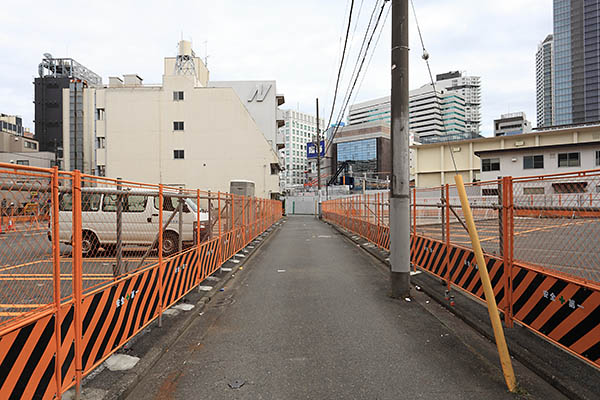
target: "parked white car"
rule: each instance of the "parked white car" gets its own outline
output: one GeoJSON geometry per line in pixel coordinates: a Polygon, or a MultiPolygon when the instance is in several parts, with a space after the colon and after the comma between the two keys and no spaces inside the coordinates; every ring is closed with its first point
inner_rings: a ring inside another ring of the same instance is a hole
{"type": "MultiPolygon", "coordinates": [[[[94,256],[101,247],[106,250],[114,248],[117,242],[117,196],[114,189],[93,188],[93,192],[82,191],[82,252],[84,257],[94,256]]],[[[128,190],[123,190],[122,201],[122,229],[121,240],[124,250],[128,246],[149,246],[153,244],[159,231],[159,199],[155,191],[144,195],[142,190],[136,189],[134,194],[128,194],[128,190]]],[[[178,198],[165,195],[163,203],[163,225],[167,222],[172,213],[176,213],[163,233],[163,254],[168,255],[178,252],[179,235],[182,234],[182,243],[187,244],[194,244],[198,211],[196,203],[190,199],[184,199],[183,210],[182,233],[179,232],[178,198]]],[[[59,200],[59,241],[70,245],[72,241],[72,199],[70,193],[61,193],[59,200]]],[[[204,239],[208,230],[208,213],[200,211],[200,224],[201,238],[204,239]]],[[[47,236],[51,239],[51,231],[47,236]]]]}

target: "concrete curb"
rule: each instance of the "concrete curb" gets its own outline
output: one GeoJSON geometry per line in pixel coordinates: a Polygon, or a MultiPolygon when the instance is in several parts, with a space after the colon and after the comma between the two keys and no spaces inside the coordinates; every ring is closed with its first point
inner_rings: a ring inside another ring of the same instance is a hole
{"type": "MultiPolygon", "coordinates": [[[[516,327],[505,332],[511,355],[526,367],[569,398],[574,399],[588,400],[596,399],[600,389],[600,371],[596,369],[526,329],[516,327]],[[580,380],[584,376],[590,377],[586,380],[580,380]]],[[[411,276],[411,286],[418,285],[429,297],[444,307],[490,341],[494,342],[494,337],[484,303],[476,300],[456,288],[452,292],[456,298],[456,306],[451,306],[445,299],[441,289],[440,280],[426,273],[411,276]]],[[[380,262],[389,270],[390,264],[384,251],[375,247],[367,247],[362,244],[366,239],[328,222],[325,222],[380,262]],[[355,240],[352,236],[358,236],[360,241],[355,240]]]]}
{"type": "MultiPolygon", "coordinates": [[[[232,271],[226,273],[213,287],[210,291],[199,295],[200,299],[193,303],[196,307],[185,317],[172,319],[165,335],[161,336],[158,341],[153,343],[149,350],[141,356],[139,361],[133,369],[122,374],[114,383],[109,391],[102,396],[102,400],[114,400],[126,398],[141,380],[171,347],[186,331],[199,316],[217,292],[227,284],[238,270],[253,258],[262,246],[269,241],[280,229],[286,218],[282,218],[262,234],[258,236],[264,239],[254,243],[255,247],[248,252],[245,258],[237,264],[231,263],[232,271]]],[[[92,371],[88,384],[93,387],[95,377],[92,371]]],[[[197,293],[192,289],[182,300],[197,293]]],[[[145,329],[158,327],[156,320],[145,329]]],[[[144,331],[133,337],[131,341],[136,341],[136,337],[144,331]]],[[[226,261],[222,266],[229,266],[226,261]]],[[[220,273],[216,271],[213,276],[220,273]]]]}

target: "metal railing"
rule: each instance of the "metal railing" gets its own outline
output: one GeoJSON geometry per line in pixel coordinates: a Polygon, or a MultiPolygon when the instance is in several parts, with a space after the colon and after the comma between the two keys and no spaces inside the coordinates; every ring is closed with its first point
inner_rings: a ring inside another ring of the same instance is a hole
{"type": "MultiPolygon", "coordinates": [[[[508,328],[515,322],[530,329],[589,363],[600,367],[600,279],[600,169],[561,174],[515,178],[507,177],[493,181],[470,183],[466,188],[499,309],[508,328]]],[[[464,226],[462,209],[454,184],[439,187],[411,189],[411,262],[414,267],[441,278],[446,284],[446,298],[452,299],[451,289],[455,288],[483,300],[483,292],[468,233],[464,226]]],[[[389,229],[389,193],[371,195],[362,195],[322,202],[322,213],[325,220],[363,237],[388,252],[392,241],[389,229]]]]}
{"type": "Polygon", "coordinates": [[[74,385],[80,386],[81,379],[155,319],[162,323],[162,313],[216,271],[220,266],[281,218],[282,210],[280,201],[246,197],[225,193],[186,189],[118,180],[49,169],[0,164],[0,332],[0,398],[60,398],[62,393],[74,385]]]}

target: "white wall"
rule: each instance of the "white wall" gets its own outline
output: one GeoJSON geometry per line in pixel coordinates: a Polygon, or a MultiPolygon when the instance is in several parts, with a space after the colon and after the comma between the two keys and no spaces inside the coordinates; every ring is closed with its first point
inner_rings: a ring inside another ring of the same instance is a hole
{"type": "Polygon", "coordinates": [[[600,150],[600,142],[596,145],[564,146],[557,146],[552,148],[540,149],[533,148],[519,151],[493,152],[486,152],[480,156],[481,159],[496,158],[500,159],[500,171],[491,171],[481,172],[481,180],[492,180],[496,179],[500,176],[511,176],[515,177],[541,175],[562,173],[600,168],[600,166],[596,165],[595,152],[600,150]],[[566,153],[569,152],[579,152],[581,165],[578,167],[558,167],[558,153],[566,153]],[[544,168],[526,169],[523,168],[523,157],[532,155],[544,155],[544,168]]]}
{"type": "Polygon", "coordinates": [[[277,136],[277,127],[276,123],[277,117],[276,81],[271,80],[267,81],[213,81],[209,82],[209,87],[232,88],[239,97],[242,103],[246,108],[258,127],[274,150],[276,150],[277,136]],[[258,89],[258,93],[254,92],[258,89]]]}
{"type": "Polygon", "coordinates": [[[106,176],[152,183],[160,183],[217,191],[229,191],[229,180],[238,179],[253,180],[256,184],[256,196],[268,197],[270,193],[279,191],[278,174],[271,175],[270,163],[278,163],[277,157],[232,88],[213,88],[195,87],[193,82],[185,76],[165,76],[163,87],[110,88],[104,89],[106,140],[106,176]],[[173,101],[173,91],[184,91],[184,101],[173,101]],[[173,121],[184,121],[184,131],[173,131],[173,121]],[[185,150],[184,160],[174,159],[173,150],[185,150]]]}

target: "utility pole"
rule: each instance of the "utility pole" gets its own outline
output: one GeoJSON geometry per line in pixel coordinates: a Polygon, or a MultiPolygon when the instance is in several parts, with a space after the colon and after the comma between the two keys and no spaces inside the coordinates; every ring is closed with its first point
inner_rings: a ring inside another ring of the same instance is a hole
{"type": "Polygon", "coordinates": [[[318,190],[317,199],[317,210],[318,218],[321,218],[321,203],[320,199],[321,181],[321,158],[320,154],[321,150],[320,141],[319,112],[319,101],[316,97],[316,145],[315,147],[317,151],[317,180],[318,182],[317,186],[318,190]]]}
{"type": "Polygon", "coordinates": [[[390,200],[390,228],[391,298],[401,298],[409,296],[410,292],[410,211],[409,162],[409,118],[408,95],[409,90],[408,21],[408,0],[392,0],[391,79],[391,118],[392,174],[390,200]]]}
{"type": "Polygon", "coordinates": [[[321,184],[321,180],[320,149],[320,139],[319,116],[319,101],[317,97],[316,99],[316,139],[317,159],[317,163],[318,187],[319,193],[320,195],[321,184]]]}

